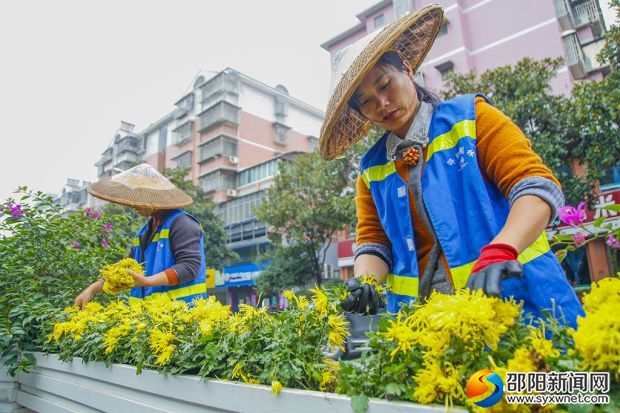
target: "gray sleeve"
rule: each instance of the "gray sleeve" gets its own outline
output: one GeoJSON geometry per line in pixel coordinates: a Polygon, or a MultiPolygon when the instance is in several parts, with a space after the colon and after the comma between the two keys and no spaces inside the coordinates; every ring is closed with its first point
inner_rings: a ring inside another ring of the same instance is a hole
{"type": "Polygon", "coordinates": [[[382,244],[378,243],[364,243],[357,246],[354,255],[354,259],[356,259],[361,255],[367,254],[374,255],[382,259],[391,270],[393,264],[393,260],[392,253],[390,248],[382,244]]]}
{"type": "Polygon", "coordinates": [[[524,179],[516,183],[510,191],[508,201],[511,207],[517,198],[527,195],[533,195],[538,197],[545,201],[550,206],[552,211],[549,223],[554,221],[557,215],[558,209],[565,205],[565,201],[564,196],[560,188],[552,181],[546,178],[537,176],[533,176],[524,179]]]}
{"type": "Polygon", "coordinates": [[[171,223],[169,237],[171,250],[176,262],[171,268],[175,270],[179,279],[179,285],[193,280],[197,277],[201,262],[200,241],[202,234],[200,226],[194,219],[185,214],[181,214],[171,223]]]}

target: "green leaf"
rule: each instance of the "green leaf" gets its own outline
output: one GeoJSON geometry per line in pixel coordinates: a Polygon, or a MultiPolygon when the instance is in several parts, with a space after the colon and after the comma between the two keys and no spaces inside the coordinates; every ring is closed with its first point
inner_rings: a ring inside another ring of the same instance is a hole
{"type": "Polygon", "coordinates": [[[620,212],[620,204],[616,204],[612,205],[609,205],[601,207],[601,209],[604,209],[616,212],[620,212]]]}
{"type": "Polygon", "coordinates": [[[366,413],[368,410],[368,397],[364,395],[356,395],[351,397],[351,406],[354,413],[366,413]]]}
{"type": "Polygon", "coordinates": [[[605,219],[607,217],[601,217],[596,220],[595,219],[594,224],[593,222],[594,227],[600,227],[605,219]]]}
{"type": "Polygon", "coordinates": [[[399,384],[395,383],[390,383],[386,385],[385,392],[388,396],[389,395],[399,396],[401,393],[401,387],[399,384]]]}

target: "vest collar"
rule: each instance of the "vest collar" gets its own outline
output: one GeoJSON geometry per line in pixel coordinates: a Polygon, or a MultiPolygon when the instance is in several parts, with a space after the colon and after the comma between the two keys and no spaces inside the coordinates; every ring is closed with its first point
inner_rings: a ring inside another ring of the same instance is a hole
{"type": "Polygon", "coordinates": [[[414,145],[418,145],[424,148],[429,144],[429,131],[433,113],[433,108],[432,104],[422,101],[410,128],[407,133],[404,139],[399,138],[396,134],[390,132],[386,142],[386,152],[389,160],[395,160],[399,147],[408,147],[414,145]]]}

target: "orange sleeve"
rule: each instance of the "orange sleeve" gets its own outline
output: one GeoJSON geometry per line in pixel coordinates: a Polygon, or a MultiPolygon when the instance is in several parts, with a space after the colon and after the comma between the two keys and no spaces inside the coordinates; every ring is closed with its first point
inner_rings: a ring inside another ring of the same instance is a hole
{"type": "Polygon", "coordinates": [[[543,164],[542,159],[532,150],[530,142],[516,124],[498,109],[489,104],[482,97],[476,97],[476,130],[478,161],[480,169],[491,182],[495,183],[504,196],[508,198],[510,191],[514,185],[525,178],[537,176],[549,179],[560,187],[559,183],[547,166],[543,164]]]}
{"type": "Polygon", "coordinates": [[[170,286],[171,285],[175,285],[179,284],[179,280],[178,276],[176,272],[173,268],[169,268],[163,271],[166,275],[170,286]]]}
{"type": "Polygon", "coordinates": [[[355,197],[357,217],[358,219],[356,231],[356,244],[359,245],[365,243],[379,243],[391,248],[391,244],[386,235],[380,222],[376,208],[370,191],[366,186],[361,176],[357,178],[356,189],[356,197],[355,197]]]}

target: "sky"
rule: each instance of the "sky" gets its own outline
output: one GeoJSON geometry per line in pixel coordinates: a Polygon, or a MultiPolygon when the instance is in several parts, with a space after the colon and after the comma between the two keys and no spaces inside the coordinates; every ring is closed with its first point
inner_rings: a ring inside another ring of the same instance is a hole
{"type": "Polygon", "coordinates": [[[4,200],[20,185],[51,193],[60,193],[67,178],[96,180],[95,163],[110,142],[121,120],[135,123],[137,132],[167,114],[174,106],[174,102],[186,92],[199,70],[216,71],[231,67],[268,85],[284,84],[293,96],[324,111],[327,102],[330,74],[329,54],[319,45],[356,24],[355,15],[375,4],[379,0],[179,0],[175,1],[151,0],[23,0],[0,2],[0,185],[0,201],[4,200]]]}

